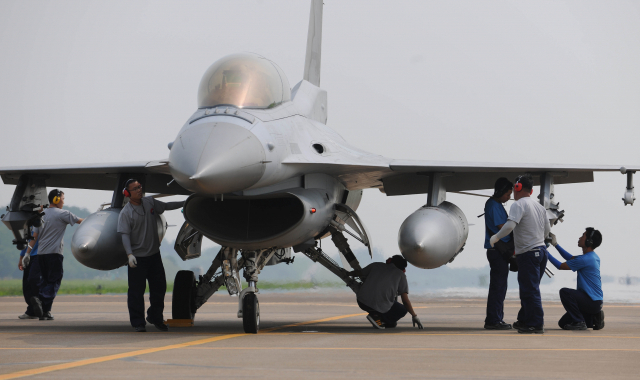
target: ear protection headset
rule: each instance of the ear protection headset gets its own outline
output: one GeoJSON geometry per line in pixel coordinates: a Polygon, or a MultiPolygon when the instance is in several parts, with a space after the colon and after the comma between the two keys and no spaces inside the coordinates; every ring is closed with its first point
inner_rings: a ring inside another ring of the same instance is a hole
{"type": "Polygon", "coordinates": [[[589,227],[586,229],[587,235],[587,236],[585,240],[585,245],[589,247],[593,247],[593,237],[595,230],[593,227],[589,227]]]}
{"type": "Polygon", "coordinates": [[[131,183],[138,182],[138,180],[136,179],[131,179],[127,180],[122,191],[123,195],[126,197],[130,197],[131,195],[131,194],[128,189],[128,187],[131,183]]]}
{"type": "Polygon", "coordinates": [[[522,176],[518,176],[516,179],[516,181],[514,187],[514,191],[517,192],[521,191],[523,186],[522,185],[521,180],[522,176]]]}
{"type": "Polygon", "coordinates": [[[62,195],[60,190],[56,189],[54,190],[56,195],[53,198],[52,203],[56,205],[60,203],[61,199],[61,195],[62,195]]]}
{"type": "MultiPolygon", "coordinates": [[[[516,181],[514,187],[514,192],[518,192],[522,190],[523,188],[523,186],[521,182],[520,182],[523,177],[522,175],[516,178],[516,181]]],[[[530,194],[534,193],[532,189],[530,194]]]]}

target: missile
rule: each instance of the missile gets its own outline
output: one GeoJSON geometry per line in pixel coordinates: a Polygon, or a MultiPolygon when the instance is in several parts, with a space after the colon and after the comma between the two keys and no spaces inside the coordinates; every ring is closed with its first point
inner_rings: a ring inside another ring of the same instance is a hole
{"type": "MultiPolygon", "coordinates": [[[[129,263],[123,246],[121,237],[117,232],[117,227],[119,214],[122,209],[118,208],[109,208],[97,212],[88,216],[80,225],[74,234],[71,243],[71,250],[75,258],[82,264],[90,268],[100,270],[111,270],[116,269],[129,263]]],[[[165,234],[167,225],[163,214],[157,220],[158,235],[161,242],[165,234]]]]}
{"type": "Polygon", "coordinates": [[[455,205],[446,201],[435,207],[423,206],[408,217],[401,226],[398,235],[398,242],[401,253],[409,263],[417,267],[425,269],[433,269],[452,261],[462,250],[468,235],[468,222],[463,212],[455,205]]]}

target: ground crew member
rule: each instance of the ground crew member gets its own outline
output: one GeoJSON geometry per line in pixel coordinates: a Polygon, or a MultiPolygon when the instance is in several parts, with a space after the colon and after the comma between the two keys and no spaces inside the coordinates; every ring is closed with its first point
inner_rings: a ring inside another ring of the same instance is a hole
{"type": "Polygon", "coordinates": [[[64,193],[57,188],[48,193],[49,207],[44,212],[41,226],[34,229],[34,240],[29,242],[25,256],[30,253],[38,242],[38,258],[32,265],[30,272],[29,281],[33,284],[32,280],[39,273],[40,277],[38,297],[31,297],[30,302],[34,312],[41,320],[53,320],[54,318],[51,314],[52,305],[60,286],[63,275],[63,252],[64,244],[63,239],[67,225],[81,224],[83,220],[67,210],[63,210],[65,199],[64,193]]]}
{"type": "Polygon", "coordinates": [[[491,237],[490,241],[491,247],[500,239],[514,231],[515,251],[518,268],[518,279],[521,303],[521,308],[518,314],[518,320],[513,324],[519,333],[544,333],[544,314],[542,306],[539,285],[546,268],[548,254],[544,242],[550,231],[550,224],[543,206],[530,197],[533,186],[533,178],[529,175],[522,175],[516,178],[514,189],[514,202],[510,209],[508,220],[499,232],[491,237]]]}
{"type": "Polygon", "coordinates": [[[598,330],[604,328],[603,295],[600,272],[600,259],[594,249],[600,246],[602,239],[601,233],[593,228],[589,227],[578,240],[578,247],[582,248],[583,255],[573,256],[558,245],[555,235],[550,234],[550,242],[567,262],[562,263],[549,254],[549,260],[558,270],[571,270],[577,273],[577,289],[562,288],[559,293],[561,301],[566,311],[558,323],[560,327],[566,330],[584,330],[591,328],[598,330]]]}
{"type": "MultiPolygon", "coordinates": [[[[37,319],[39,318],[34,311],[30,303],[31,297],[37,297],[39,292],[38,290],[37,281],[30,283],[29,278],[32,267],[38,265],[34,263],[37,259],[38,242],[36,242],[29,255],[26,255],[27,248],[21,251],[19,264],[18,266],[19,270],[23,271],[22,287],[24,299],[28,306],[24,314],[20,315],[18,319],[37,319]]],[[[38,281],[39,279],[39,273],[38,275],[38,281]]]]}
{"type": "MultiPolygon", "coordinates": [[[[507,330],[513,327],[503,321],[504,313],[504,300],[507,292],[507,288],[509,269],[509,263],[501,253],[490,245],[490,237],[498,232],[507,221],[508,216],[503,204],[507,202],[511,197],[513,185],[507,178],[501,177],[495,183],[493,196],[489,198],[485,204],[484,212],[485,224],[485,237],[484,248],[487,249],[486,255],[490,266],[490,282],[487,300],[486,315],[484,329],[507,330]]],[[[511,233],[500,240],[506,244],[510,243],[512,238],[511,233]]]]}
{"type": "Polygon", "coordinates": [[[157,200],[152,197],[143,197],[142,185],[135,179],[129,179],[124,185],[123,194],[130,199],[120,213],[117,230],[121,235],[124,247],[128,257],[128,296],[127,301],[130,317],[130,321],[136,332],[146,332],[144,293],[148,280],[150,295],[150,306],[147,312],[146,320],[161,331],[169,331],[164,321],[163,314],[166,289],[166,276],[160,253],[160,242],[158,234],[156,218],[166,210],[174,210],[182,207],[185,202],[173,202],[165,203],[157,200]]]}
{"type": "Polygon", "coordinates": [[[348,275],[365,278],[364,283],[357,293],[357,302],[360,308],[368,313],[367,320],[377,329],[393,328],[397,326],[397,321],[404,317],[408,311],[412,316],[413,327],[417,325],[419,329],[424,329],[408,298],[408,285],[405,273],[407,262],[402,256],[396,255],[388,259],[386,263],[379,262],[370,264],[361,270],[352,271],[348,275]],[[401,296],[402,304],[397,302],[397,295],[401,296]]]}

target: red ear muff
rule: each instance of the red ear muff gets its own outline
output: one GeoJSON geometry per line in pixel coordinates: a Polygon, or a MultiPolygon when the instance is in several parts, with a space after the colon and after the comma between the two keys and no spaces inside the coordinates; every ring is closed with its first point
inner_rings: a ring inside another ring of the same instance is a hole
{"type": "Polygon", "coordinates": [[[514,191],[517,192],[521,191],[523,186],[522,185],[521,183],[517,182],[514,186],[514,191]]]}
{"type": "Polygon", "coordinates": [[[131,183],[136,182],[138,182],[138,180],[134,179],[131,179],[127,180],[122,191],[123,195],[126,197],[131,197],[131,193],[128,191],[128,187],[131,183]]]}

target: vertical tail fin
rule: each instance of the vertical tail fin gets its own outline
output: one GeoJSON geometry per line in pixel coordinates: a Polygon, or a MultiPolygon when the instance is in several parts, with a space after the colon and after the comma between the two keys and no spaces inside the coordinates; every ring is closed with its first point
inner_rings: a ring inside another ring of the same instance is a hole
{"type": "Polygon", "coordinates": [[[312,0],[311,5],[309,23],[307,42],[306,55],[303,79],[319,87],[320,83],[321,55],[322,25],[323,0],[312,0]]]}

